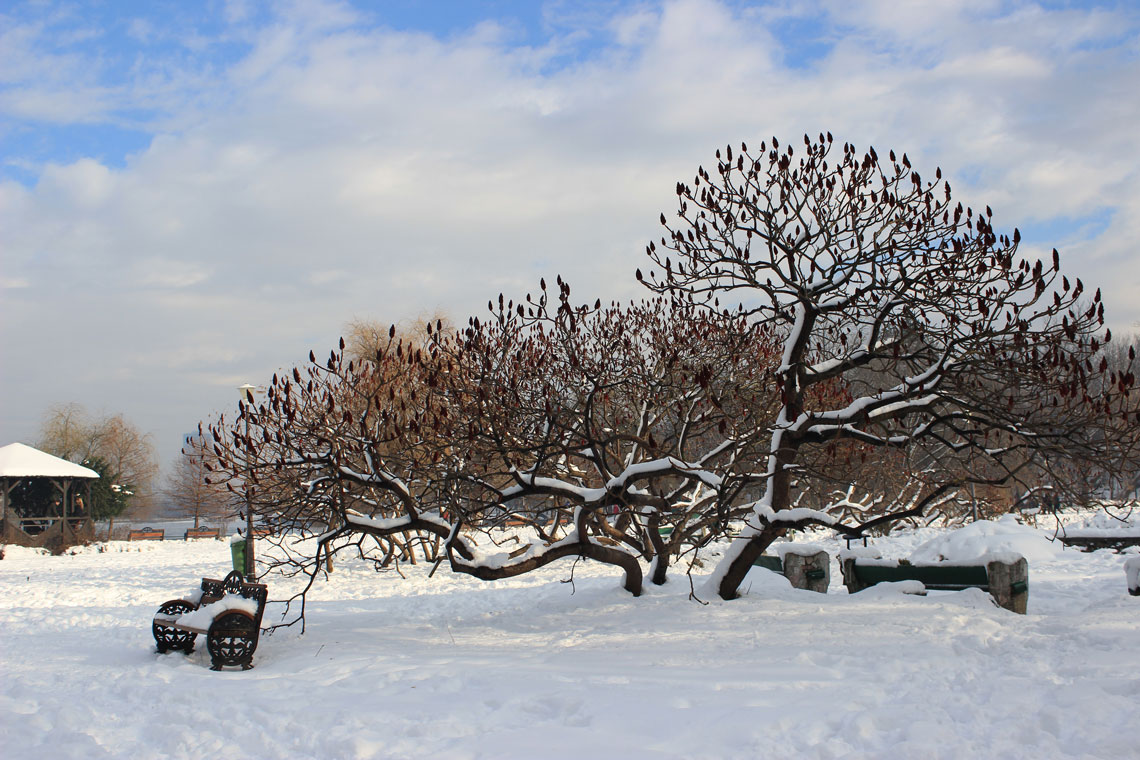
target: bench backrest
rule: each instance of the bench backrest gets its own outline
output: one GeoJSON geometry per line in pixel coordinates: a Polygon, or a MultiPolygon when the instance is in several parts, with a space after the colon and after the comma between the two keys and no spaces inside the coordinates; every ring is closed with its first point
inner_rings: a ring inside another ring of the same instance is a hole
{"type": "Polygon", "coordinates": [[[200,529],[189,529],[184,533],[184,538],[188,539],[193,538],[218,538],[220,534],[219,529],[202,528],[200,529]]]}
{"type": "Polygon", "coordinates": [[[859,579],[869,584],[907,580],[916,580],[921,582],[928,588],[934,590],[955,590],[963,588],[976,587],[985,590],[989,588],[989,580],[985,566],[939,566],[905,565],[891,566],[875,564],[863,564],[856,562],[853,567],[859,579]]]}
{"type": "Polygon", "coordinates": [[[128,541],[139,540],[164,540],[164,529],[154,529],[149,527],[140,530],[136,529],[131,529],[128,534],[128,541]]]}
{"type": "Polygon", "coordinates": [[[233,571],[222,580],[203,577],[201,586],[203,593],[200,607],[217,601],[227,594],[237,594],[247,599],[251,599],[257,602],[257,612],[255,616],[255,622],[259,628],[267,599],[267,586],[263,584],[245,582],[240,573],[233,571]]]}
{"type": "Polygon", "coordinates": [[[775,555],[765,555],[761,554],[753,563],[753,566],[762,567],[776,573],[782,574],[784,571],[782,562],[780,557],[775,555]]]}
{"type": "Polygon", "coordinates": [[[926,588],[934,590],[962,590],[968,588],[978,588],[988,591],[998,605],[1015,613],[1026,614],[1028,598],[1028,562],[1024,557],[1016,556],[984,558],[985,564],[967,566],[945,565],[918,565],[887,563],[847,556],[840,559],[843,577],[849,593],[856,593],[877,583],[913,580],[921,582],[926,588]]]}

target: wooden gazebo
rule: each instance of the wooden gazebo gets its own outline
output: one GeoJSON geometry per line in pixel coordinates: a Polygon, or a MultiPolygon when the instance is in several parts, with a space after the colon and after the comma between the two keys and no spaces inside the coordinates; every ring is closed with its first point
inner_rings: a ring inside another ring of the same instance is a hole
{"type": "Polygon", "coordinates": [[[0,542],[28,546],[43,546],[56,551],[93,538],[94,528],[91,513],[91,483],[100,477],[96,471],[46,453],[21,443],[14,443],[0,448],[0,542]],[[22,503],[15,492],[21,484],[36,480],[51,483],[53,495],[43,503],[22,503]]]}

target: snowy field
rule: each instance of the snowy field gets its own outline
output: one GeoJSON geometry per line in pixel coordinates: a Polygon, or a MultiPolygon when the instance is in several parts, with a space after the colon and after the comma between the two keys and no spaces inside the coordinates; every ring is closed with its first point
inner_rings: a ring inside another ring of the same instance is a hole
{"type": "MultiPolygon", "coordinates": [[[[829,595],[793,590],[781,576],[754,568],[742,600],[693,602],[684,575],[635,599],[622,591],[613,568],[580,563],[570,585],[570,560],[517,580],[486,583],[440,571],[430,580],[424,565],[403,568],[407,578],[343,560],[314,596],[306,634],[289,629],[261,639],[252,671],[211,672],[203,640],[192,656],[155,654],[149,621],[160,603],[230,569],[226,542],[112,543],[56,558],[9,546],[0,567],[0,753],[3,758],[482,758],[489,760],[564,758],[1137,758],[1140,752],[1140,599],[1127,596],[1122,554],[1063,551],[1041,532],[1015,526],[1017,547],[1030,559],[1029,615],[1022,616],[994,607],[980,590],[909,597],[882,587],[847,596],[834,561],[829,595]]],[[[885,557],[904,557],[939,533],[926,529],[876,541],[885,557]]],[[[271,597],[280,597],[287,584],[270,577],[271,597]]],[[[836,542],[815,538],[836,555],[836,542]]]]}

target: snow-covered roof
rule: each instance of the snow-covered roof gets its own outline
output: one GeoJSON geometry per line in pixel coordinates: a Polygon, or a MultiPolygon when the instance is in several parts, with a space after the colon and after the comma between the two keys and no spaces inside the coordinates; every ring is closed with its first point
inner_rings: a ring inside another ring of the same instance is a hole
{"type": "Polygon", "coordinates": [[[13,443],[0,448],[0,477],[46,477],[69,478],[100,478],[99,474],[93,470],[41,451],[21,443],[13,443]]]}

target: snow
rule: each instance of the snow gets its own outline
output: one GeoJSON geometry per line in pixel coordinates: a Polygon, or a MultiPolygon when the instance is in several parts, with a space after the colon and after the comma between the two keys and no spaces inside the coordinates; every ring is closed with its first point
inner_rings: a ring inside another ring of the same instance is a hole
{"type": "Polygon", "coordinates": [[[996,521],[978,521],[954,531],[947,532],[918,547],[909,558],[912,563],[947,562],[957,564],[985,564],[986,560],[1018,555],[1025,557],[1029,561],[1031,575],[1035,563],[1052,559],[1062,551],[1061,545],[1052,543],[1046,535],[1036,529],[1020,524],[1014,516],[1006,515],[996,521]]]}
{"type": "Polygon", "coordinates": [[[90,469],[46,453],[19,442],[0,447],[0,477],[16,478],[27,477],[47,477],[96,479],[100,477],[98,473],[90,469]]]}
{"type": "Polygon", "coordinates": [[[672,457],[666,457],[633,464],[629,466],[620,474],[612,478],[607,484],[607,490],[623,489],[628,481],[637,479],[643,476],[673,469],[688,473],[705,484],[714,488],[718,487],[724,482],[721,477],[697,466],[672,457]]]}
{"type": "Polygon", "coordinates": [[[921,581],[913,580],[878,583],[859,592],[861,598],[867,597],[874,598],[887,598],[891,596],[900,594],[913,595],[922,595],[926,593],[925,585],[921,581]]]}
{"type": "Polygon", "coordinates": [[[873,545],[863,546],[859,544],[855,544],[849,547],[840,548],[838,555],[840,562],[847,558],[866,559],[882,559],[882,550],[878,547],[873,545]]]}
{"type": "MultiPolygon", "coordinates": [[[[231,565],[225,542],[113,542],[54,557],[37,550],[6,546],[0,570],[0,756],[73,760],[104,758],[460,758],[475,760],[602,758],[979,758],[1134,758],[1140,741],[1136,623],[1140,600],[1127,594],[1118,553],[1041,551],[1031,537],[1049,547],[1047,528],[1014,530],[1001,521],[974,529],[987,550],[1004,541],[1030,558],[1031,589],[1027,616],[1003,611],[978,589],[913,596],[899,583],[846,595],[834,566],[828,595],[792,589],[785,578],[756,567],[745,580],[741,600],[694,602],[683,574],[635,599],[620,589],[620,572],[598,563],[566,560],[529,575],[492,583],[440,571],[430,580],[428,562],[381,573],[345,555],[310,599],[306,635],[292,628],[261,636],[252,671],[211,672],[204,642],[190,655],[156,653],[149,625],[158,605],[206,577],[223,577],[231,565]]],[[[949,550],[970,539],[970,528],[950,533],[926,527],[872,540],[884,556],[902,557],[939,542],[949,550]]],[[[272,599],[296,590],[297,580],[267,577],[272,599]]],[[[835,556],[842,544],[821,531],[806,536],[835,556]]],[[[264,622],[276,620],[280,607],[270,604],[264,622]]]]}
{"type": "Polygon", "coordinates": [[[176,622],[180,625],[207,630],[215,618],[222,613],[232,611],[243,611],[256,616],[258,604],[256,600],[248,599],[236,594],[226,594],[222,599],[176,617],[176,622]]]}
{"type": "Polygon", "coordinates": [[[1140,538],[1140,527],[1122,527],[1118,528],[1067,528],[1062,535],[1078,538],[1110,538],[1125,537],[1130,538],[1135,537],[1140,538]]]}
{"type": "Polygon", "coordinates": [[[671,457],[664,457],[627,466],[621,473],[611,478],[603,488],[589,488],[555,478],[536,476],[532,473],[515,470],[512,474],[524,485],[512,485],[499,491],[501,498],[505,501],[527,493],[526,486],[565,493],[584,503],[596,503],[607,499],[609,494],[614,491],[626,490],[637,493],[637,489],[631,487],[629,483],[645,476],[674,469],[685,473],[705,484],[715,488],[722,484],[721,477],[694,464],[671,457]]]}
{"type": "Polygon", "coordinates": [[[1061,534],[1076,537],[1103,537],[1108,538],[1128,536],[1140,536],[1140,510],[1135,509],[1121,510],[1123,514],[1115,515],[1105,510],[1099,510],[1092,516],[1065,526],[1061,534]]]}
{"type": "Polygon", "coordinates": [[[789,554],[800,556],[809,557],[821,552],[825,552],[828,550],[826,546],[817,543],[801,542],[782,542],[774,544],[773,548],[783,563],[785,557],[789,554]]]}
{"type": "MultiPolygon", "coordinates": [[[[592,503],[602,500],[606,495],[605,488],[587,488],[553,478],[539,476],[537,477],[532,474],[518,472],[514,474],[524,483],[532,487],[549,489],[564,492],[573,496],[585,503],[592,503]]],[[[521,486],[515,485],[503,489],[500,493],[502,499],[507,500],[526,493],[525,489],[521,486]]]]}
{"type": "Polygon", "coordinates": [[[1124,569],[1126,576],[1126,582],[1129,590],[1140,591],[1140,556],[1135,556],[1127,559],[1124,563],[1124,569]]]}
{"type": "Polygon", "coordinates": [[[405,516],[394,518],[374,518],[366,516],[352,510],[346,510],[346,518],[349,523],[360,526],[372,528],[383,531],[394,531],[411,524],[411,519],[405,516]]]}

